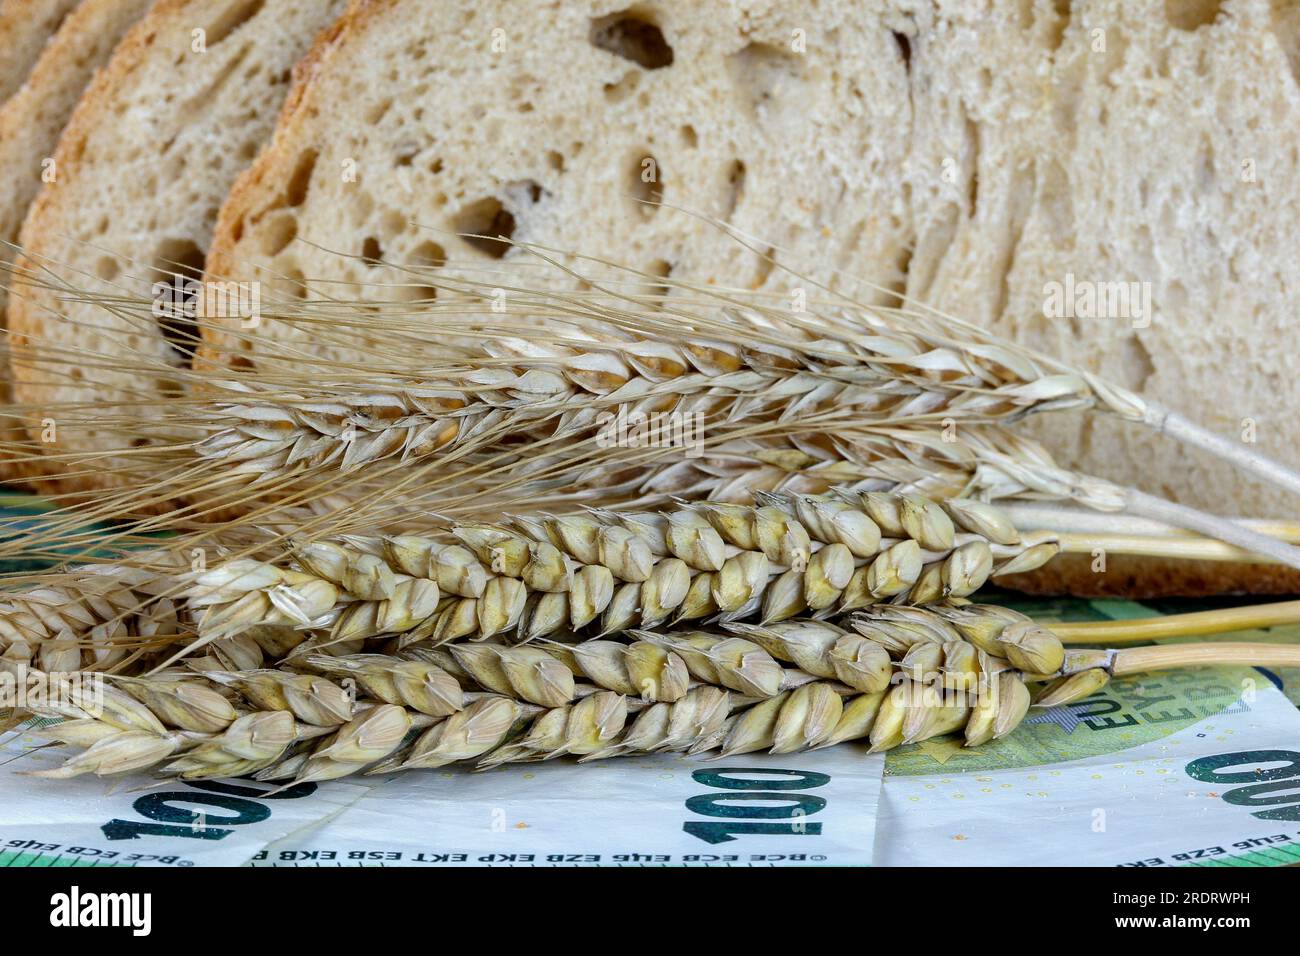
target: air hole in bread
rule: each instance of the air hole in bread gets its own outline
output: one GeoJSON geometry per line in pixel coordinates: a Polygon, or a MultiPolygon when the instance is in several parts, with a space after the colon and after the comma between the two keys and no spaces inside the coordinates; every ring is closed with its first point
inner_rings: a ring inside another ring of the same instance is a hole
{"type": "Polygon", "coordinates": [[[793,52],[771,44],[754,42],[727,57],[727,66],[732,82],[742,97],[746,100],[751,111],[756,111],[780,93],[782,89],[801,76],[803,66],[802,58],[793,52]]]}
{"type": "Polygon", "coordinates": [[[453,219],[453,229],[462,234],[461,239],[472,247],[494,258],[501,258],[511,249],[508,241],[513,235],[517,223],[513,215],[496,197],[486,197],[463,207],[453,219]]]}
{"type": "Polygon", "coordinates": [[[563,173],[565,169],[565,163],[563,155],[559,151],[551,150],[546,153],[546,157],[548,165],[551,169],[559,173],[563,173]]]}
{"type": "Polygon", "coordinates": [[[1144,390],[1149,379],[1155,372],[1155,367],[1149,351],[1136,334],[1131,334],[1123,342],[1121,360],[1124,378],[1130,390],[1140,393],[1144,390]]]}
{"type": "Polygon", "coordinates": [[[683,144],[689,148],[696,148],[698,144],[698,136],[694,127],[689,124],[685,124],[680,129],[680,134],[683,144]]]}
{"type": "Polygon", "coordinates": [[[307,195],[311,179],[318,157],[318,151],[309,148],[299,155],[292,172],[285,186],[285,204],[291,207],[296,207],[302,204],[307,195]]]}
{"type": "Polygon", "coordinates": [[[972,218],[976,215],[979,193],[979,170],[981,143],[980,136],[981,131],[979,125],[968,117],[966,121],[966,133],[970,148],[968,163],[970,170],[968,185],[967,208],[967,215],[972,218]]]}
{"type": "Polygon", "coordinates": [[[905,296],[909,271],[913,254],[913,246],[903,246],[899,251],[895,267],[895,273],[893,279],[887,283],[890,292],[897,298],[896,302],[885,301],[884,305],[894,307],[901,307],[905,305],[905,296]]]}
{"type": "Polygon", "coordinates": [[[643,214],[649,216],[657,211],[663,195],[663,182],[662,171],[653,155],[642,154],[634,157],[632,169],[630,194],[643,214]]]}
{"type": "Polygon", "coordinates": [[[1171,25],[1180,30],[1193,31],[1216,20],[1221,10],[1221,0],[1165,0],[1166,17],[1171,25]]]}
{"type": "Polygon", "coordinates": [[[729,220],[736,210],[743,195],[746,173],[746,168],[743,161],[736,159],[729,164],[726,181],[726,191],[722,204],[721,217],[724,221],[729,220]]]}
{"type": "Polygon", "coordinates": [[[377,238],[373,236],[369,236],[363,239],[361,257],[368,265],[376,265],[380,263],[383,257],[383,249],[381,244],[377,238]]]}
{"type": "Polygon", "coordinates": [[[194,319],[196,284],[202,277],[206,254],[192,240],[184,238],[168,238],[159,243],[154,256],[150,281],[152,285],[164,283],[170,286],[169,298],[155,319],[161,333],[180,365],[191,366],[198,341],[198,329],[194,319]]]}
{"type": "Polygon", "coordinates": [[[160,379],[156,381],[156,386],[159,395],[165,399],[178,399],[183,397],[184,393],[184,389],[180,383],[171,379],[160,379]]]}
{"type": "Polygon", "coordinates": [[[437,300],[437,290],[432,286],[407,284],[396,287],[395,292],[399,301],[414,302],[427,302],[437,300]]]}
{"type": "Polygon", "coordinates": [[[630,70],[616,82],[604,84],[603,93],[608,103],[620,103],[635,91],[639,84],[641,74],[634,70],[630,70]]]}
{"type": "Polygon", "coordinates": [[[910,64],[912,52],[910,40],[907,35],[893,30],[892,35],[898,48],[901,59],[905,69],[910,71],[910,64]]]}
{"type": "MultiPolygon", "coordinates": [[[[673,265],[669,261],[660,258],[652,261],[645,271],[648,275],[666,278],[672,273],[673,265]]],[[[671,291],[671,287],[666,284],[650,284],[647,289],[648,294],[656,299],[652,306],[657,309],[662,309],[664,301],[671,291]]]]}
{"type": "Polygon", "coordinates": [[[302,300],[307,298],[307,287],[304,274],[300,268],[293,266],[283,269],[282,275],[273,280],[273,284],[277,293],[286,298],[302,300]]]}
{"type": "Polygon", "coordinates": [[[588,38],[590,43],[597,48],[631,61],[648,70],[663,68],[672,64],[674,57],[673,50],[648,12],[635,8],[629,9],[591,20],[588,38]]]}
{"type": "Polygon", "coordinates": [[[1052,0],[1053,16],[1052,22],[1049,26],[1047,40],[1050,50],[1055,51],[1059,49],[1070,21],[1071,7],[1071,0],[1052,0]]]}
{"type": "Polygon", "coordinates": [[[776,247],[768,246],[758,258],[755,275],[751,283],[752,288],[757,289],[763,286],[772,273],[776,265],[776,247]]]}
{"type": "Polygon", "coordinates": [[[237,0],[229,4],[206,29],[206,44],[209,49],[219,43],[246,22],[256,16],[264,4],[264,0],[237,0]]]}
{"type": "Polygon", "coordinates": [[[200,278],[203,270],[205,254],[191,239],[171,238],[162,241],[159,245],[154,258],[154,269],[155,281],[165,281],[174,276],[180,276],[186,278],[200,278]]]}
{"type": "Polygon", "coordinates": [[[421,268],[438,268],[444,266],[447,260],[445,249],[439,244],[430,240],[424,240],[413,249],[408,259],[410,265],[421,268]]]}
{"type": "Polygon", "coordinates": [[[116,257],[105,255],[100,257],[96,260],[95,267],[95,272],[98,277],[106,282],[114,280],[120,273],[120,267],[116,257]]]}
{"type": "Polygon", "coordinates": [[[298,223],[296,215],[285,213],[273,217],[265,228],[262,237],[262,246],[264,255],[271,257],[283,251],[296,236],[298,223]]]}

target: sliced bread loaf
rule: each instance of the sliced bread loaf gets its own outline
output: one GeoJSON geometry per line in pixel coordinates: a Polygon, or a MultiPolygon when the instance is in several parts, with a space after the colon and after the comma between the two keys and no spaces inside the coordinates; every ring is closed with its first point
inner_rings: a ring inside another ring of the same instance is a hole
{"type": "MultiPolygon", "coordinates": [[[[775,245],[780,262],[873,299],[838,269],[972,318],[1140,389],[1225,432],[1237,423],[1269,453],[1294,462],[1300,385],[1284,349],[1269,349],[1297,296],[1288,279],[1297,258],[1296,195],[1281,173],[1295,157],[1300,20],[1289,3],[1255,0],[1089,0],[1004,4],[745,2],[709,6],[677,0],[529,4],[356,0],[301,67],[271,146],[230,191],[205,262],[210,278],[259,279],[272,297],[315,297],[388,295],[405,274],[384,264],[439,264],[449,275],[510,267],[524,256],[496,242],[458,239],[455,233],[505,234],[692,280],[786,291],[793,280],[698,221],[636,200],[656,199],[723,219],[775,245]],[[1108,296],[1123,281],[1149,282],[1155,317],[1147,324],[1142,289],[1113,316],[1060,301],[1082,281],[1108,296]]],[[[1220,512],[1290,514],[1296,503],[1240,483],[1229,469],[1130,427],[1054,416],[1031,423],[1064,461],[1220,512]]],[[[1298,576],[1238,572],[1212,577],[1161,561],[1123,567],[1122,590],[1296,589],[1298,576]]],[[[271,364],[287,344],[324,352],[297,328],[267,320],[253,337],[205,332],[209,357],[271,364]]],[[[170,354],[158,329],[111,327],[111,335],[68,335],[66,347],[90,347],[123,366],[133,353],[170,354]]],[[[100,380],[75,391],[60,382],[45,394],[87,401],[166,397],[167,378],[100,380]]],[[[1089,568],[1064,572],[1046,581],[1082,593],[1117,589],[1089,568]]],[[[118,447],[136,436],[105,430],[100,447],[118,447]]],[[[157,249],[157,227],[137,232],[141,248],[157,249]]]]}
{"type": "MultiPolygon", "coordinates": [[[[8,270],[26,211],[46,179],[57,179],[57,166],[52,165],[53,153],[62,130],[91,78],[106,62],[122,36],[147,9],[152,0],[84,0],[65,19],[36,62],[24,85],[0,107],[0,168],[9,171],[0,189],[0,329],[4,328],[7,294],[8,270]]],[[[38,472],[18,446],[26,434],[19,421],[5,420],[0,421],[0,448],[8,447],[11,454],[0,453],[0,482],[32,477],[38,472]]],[[[7,355],[8,337],[0,337],[0,403],[11,401],[7,355]]],[[[0,10],[0,16],[17,4],[10,0],[0,10]]]]}
{"type": "MultiPolygon", "coordinates": [[[[160,0],[130,32],[82,98],[54,154],[59,178],[45,186],[31,207],[21,233],[24,256],[17,265],[20,274],[39,268],[101,294],[149,296],[152,283],[177,274],[200,274],[218,209],[236,175],[256,156],[274,124],[295,63],[343,8],[342,0],[160,0]]],[[[157,439],[96,424],[94,410],[106,404],[163,399],[184,389],[166,370],[186,368],[192,356],[192,341],[181,332],[167,339],[150,317],[127,316],[83,302],[68,303],[48,288],[18,285],[9,306],[15,400],[29,408],[33,420],[70,414],[76,425],[59,428],[51,450],[82,453],[128,447],[157,439]]],[[[102,475],[71,478],[63,485],[68,491],[113,484],[116,461],[104,460],[102,475]]]]}

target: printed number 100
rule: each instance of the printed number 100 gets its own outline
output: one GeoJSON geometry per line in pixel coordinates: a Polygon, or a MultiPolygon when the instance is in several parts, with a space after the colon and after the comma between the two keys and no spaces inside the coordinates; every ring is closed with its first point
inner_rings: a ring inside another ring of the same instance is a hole
{"type": "Polygon", "coordinates": [[[710,844],[728,843],[741,835],[816,835],[821,833],[821,823],[805,821],[807,817],[823,809],[827,803],[826,798],[799,792],[823,786],[831,780],[827,774],[764,768],[736,768],[694,771],[692,777],[697,783],[718,788],[723,792],[696,795],[686,800],[686,809],[702,816],[723,818],[715,821],[689,821],[683,824],[684,831],[710,844]]]}

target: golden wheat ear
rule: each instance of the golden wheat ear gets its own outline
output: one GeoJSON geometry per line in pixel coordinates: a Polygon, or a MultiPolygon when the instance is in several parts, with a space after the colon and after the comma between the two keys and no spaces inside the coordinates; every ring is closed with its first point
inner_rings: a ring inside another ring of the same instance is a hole
{"type": "MultiPolygon", "coordinates": [[[[456,391],[451,383],[429,383],[424,399],[413,389],[352,395],[337,389],[315,401],[300,399],[278,404],[257,400],[220,409],[238,422],[217,432],[198,447],[197,454],[229,465],[259,481],[295,471],[307,476],[324,470],[359,471],[369,459],[414,460],[513,436],[527,436],[544,453],[530,464],[541,466],[558,445],[600,442],[610,422],[645,419],[645,396],[668,395],[678,404],[683,396],[652,381],[632,389],[634,362],[623,363],[618,346],[606,345],[584,356],[564,355],[552,348],[544,361],[520,355],[511,358],[514,368],[494,383],[502,400],[456,391]],[[546,398],[522,402],[510,387],[533,372],[572,359],[578,368],[561,388],[559,375],[546,398]],[[366,422],[365,437],[356,437],[355,422],[366,422]]],[[[976,410],[952,404],[917,415],[906,410],[869,408],[869,386],[836,382],[834,372],[761,374],[746,370],[761,386],[756,397],[726,393],[724,381],[737,370],[721,371],[717,357],[727,333],[711,329],[709,343],[711,375],[683,374],[676,377],[693,379],[689,387],[708,393],[708,402],[697,406],[700,423],[726,429],[751,416],[780,424],[795,421],[805,407],[809,416],[826,415],[817,427],[834,432],[841,447],[858,435],[889,430],[896,436],[924,426],[936,413],[951,421],[966,413],[976,423],[1021,415],[1025,407],[1008,405],[986,389],[976,410]],[[838,402],[850,413],[839,418],[815,403],[838,402]],[[762,394],[779,394],[788,404],[775,407],[762,394]],[[817,401],[800,402],[793,393],[798,387],[817,401]]],[[[1096,507],[1154,518],[1222,539],[1294,567],[1300,567],[1300,551],[1221,519],[1100,480],[1000,452],[973,430],[962,439],[976,459],[1036,491],[1076,500],[1096,507]]],[[[689,353],[665,341],[640,341],[629,346],[641,363],[654,352],[660,364],[690,370],[689,353]]],[[[555,480],[577,482],[583,468],[555,474],[555,480]]],[[[1042,392],[1015,387],[1013,403],[1042,392]]],[[[739,346],[729,355],[738,365],[745,354],[739,346]]],[[[1047,392],[1058,402],[1057,382],[1047,392]]],[[[673,382],[674,389],[687,390],[686,382],[673,382]]]]}
{"type": "MultiPolygon", "coordinates": [[[[1098,694],[1113,677],[1202,665],[1286,666],[1300,664],[1300,648],[1266,644],[1196,644],[1116,650],[1066,649],[1056,628],[1000,606],[969,604],[871,608],[854,614],[842,625],[810,619],[665,633],[633,631],[622,641],[551,641],[535,646],[470,642],[444,648],[415,645],[393,654],[312,654],[284,666],[230,670],[214,657],[142,678],[101,678],[85,686],[67,675],[35,673],[63,691],[37,711],[63,721],[37,731],[38,736],[82,749],[58,767],[36,775],[55,778],[152,770],[163,776],[190,779],[252,774],[263,780],[303,782],[473,762],[478,769],[572,755],[582,762],[656,751],[731,756],[764,750],[785,754],[860,740],[879,751],[957,733],[973,748],[1012,734],[1033,708],[1067,706],[1098,694]]],[[[1107,622],[1119,641],[1150,628],[1150,618],[1135,622],[1107,622]]],[[[1173,617],[1164,634],[1203,633],[1206,623],[1173,617]]]]}
{"type": "MultiPolygon", "coordinates": [[[[377,643],[394,651],[471,640],[566,643],[571,633],[585,639],[717,623],[771,628],[803,615],[825,620],[859,609],[968,599],[990,580],[1040,566],[1061,552],[1091,553],[1100,546],[1112,553],[1246,560],[1246,555],[1209,540],[1154,527],[1153,534],[1108,531],[1092,513],[1086,531],[1053,532],[1038,503],[1024,515],[979,500],[842,489],[831,495],[761,493],[755,506],[692,500],[667,509],[497,516],[495,522],[452,523],[436,533],[358,528],[332,536],[304,521],[293,525],[291,537],[266,528],[227,528],[224,540],[203,533],[169,539],[163,547],[106,554],[97,565],[10,578],[13,589],[0,604],[0,665],[55,672],[102,671],[131,676],[204,654],[212,666],[229,671],[322,660],[322,655],[357,654],[377,643]]],[[[625,670],[623,687],[640,684],[639,674],[676,687],[686,674],[651,673],[664,652],[650,641],[640,671],[625,670]]],[[[453,656],[433,661],[459,672],[499,671],[501,661],[453,656]]],[[[597,658],[562,657],[565,667],[600,684],[597,658]]],[[[539,687],[558,687],[555,666],[539,687]]]]}
{"type": "MultiPolygon", "coordinates": [[[[941,332],[948,330],[956,341],[975,348],[988,347],[1019,355],[1031,363],[1084,382],[1088,405],[1156,430],[1185,445],[1200,448],[1264,482],[1300,495],[1300,472],[1246,446],[1211,431],[1170,408],[1036,350],[1019,345],[889,287],[877,284],[843,269],[829,269],[832,282],[821,281],[788,265],[796,258],[778,244],[749,235],[708,214],[655,200],[652,204],[709,224],[723,237],[742,246],[768,266],[794,278],[802,288],[816,289],[851,312],[847,319],[850,325],[868,314],[901,316],[910,322],[932,323],[941,332]],[[899,302],[900,308],[869,306],[843,289],[865,289],[882,302],[899,302]]],[[[588,261],[608,267],[609,263],[598,257],[581,256],[538,244],[519,244],[558,267],[558,261],[588,261]]],[[[630,270],[622,270],[653,282],[653,277],[630,270]]],[[[697,291],[711,292],[710,287],[691,286],[697,291]]],[[[674,288],[669,279],[664,288],[674,288]]]]}
{"type": "MultiPolygon", "coordinates": [[[[1156,427],[1293,490],[1300,489],[1300,476],[1260,455],[1216,437],[1121,387],[931,309],[868,307],[832,293],[794,308],[772,296],[654,276],[607,261],[535,245],[515,245],[583,291],[550,291],[539,283],[489,286],[483,279],[450,279],[406,266],[424,287],[449,293],[450,303],[431,303],[418,315],[449,340],[459,340],[470,327],[481,333],[484,353],[498,364],[475,363],[465,378],[426,382],[428,408],[421,408],[418,395],[386,395],[376,417],[427,423],[399,440],[394,434],[371,434],[343,450],[268,407],[255,411],[291,435],[297,460],[314,455],[355,467],[368,456],[407,455],[444,449],[494,428],[497,434],[541,433],[554,440],[585,436],[625,411],[688,410],[713,423],[758,419],[788,421],[833,410],[844,412],[843,425],[1008,423],[1037,412],[1085,407],[1156,427]],[[574,262],[592,266],[601,278],[580,271],[574,262]],[[437,322],[446,307],[455,317],[449,324],[437,322]]],[[[1138,492],[1048,476],[1036,476],[1038,485],[1056,484],[1078,499],[1092,493],[1103,505],[1192,527],[1297,566],[1300,553],[1138,492]]],[[[400,338],[412,306],[404,301],[380,319],[369,302],[350,326],[363,356],[379,324],[400,338]]],[[[322,306],[333,327],[350,325],[336,300],[322,306]]],[[[345,401],[332,408],[337,417],[356,420],[345,401]]],[[[294,305],[298,322],[311,312],[311,302],[294,305]]],[[[229,451],[234,439],[228,433],[213,445],[229,451]]],[[[794,274],[814,290],[818,283],[794,274]]],[[[375,404],[374,395],[355,399],[375,404]]]]}

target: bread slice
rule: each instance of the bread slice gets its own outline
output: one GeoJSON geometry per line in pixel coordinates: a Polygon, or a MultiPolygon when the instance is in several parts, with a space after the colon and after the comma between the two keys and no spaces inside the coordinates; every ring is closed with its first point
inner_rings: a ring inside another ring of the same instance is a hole
{"type": "MultiPolygon", "coordinates": [[[[95,293],[148,297],[152,283],[178,273],[200,273],[220,205],[235,177],[257,154],[270,132],[287,90],[293,65],[343,8],[342,0],[160,0],[130,32],[79,103],[56,149],[58,180],[45,186],[31,208],[20,235],[25,254],[18,271],[40,267],[95,293]]],[[[30,407],[32,420],[70,414],[86,424],[60,428],[54,450],[84,453],[143,444],[158,438],[94,423],[93,411],[103,405],[143,399],[158,401],[183,390],[166,368],[185,369],[191,359],[184,337],[167,340],[148,315],[127,317],[83,302],[65,302],[47,289],[20,285],[9,301],[15,400],[30,407]],[[74,413],[59,412],[84,402],[74,413]]],[[[59,487],[72,491],[113,485],[115,461],[106,461],[103,475],[71,477],[59,487]]]]}
{"type": "Polygon", "coordinates": [[[78,0],[0,0],[0,104],[5,101],[20,89],[40,56],[46,43],[59,29],[64,19],[78,4],[78,0]]]}
{"type": "MultiPolygon", "coordinates": [[[[24,85],[0,107],[0,169],[10,170],[0,191],[0,310],[0,329],[4,328],[7,293],[7,271],[27,209],[49,175],[57,176],[57,168],[48,166],[62,130],[94,73],[103,66],[128,28],[148,9],[151,0],[84,0],[64,20],[39,57],[24,85]]],[[[37,469],[16,456],[0,455],[0,482],[35,476],[37,469]]],[[[0,337],[0,402],[8,403],[11,399],[8,377],[8,339],[0,337]]],[[[0,421],[0,443],[18,443],[26,436],[20,422],[0,421]]],[[[9,0],[2,10],[22,5],[9,0]]]]}
{"type": "MultiPolygon", "coordinates": [[[[1300,196],[1293,175],[1300,152],[1300,9],[1290,2],[1135,2],[1131,0],[1081,0],[1061,14],[1035,6],[1035,17],[1051,22],[1046,44],[1024,44],[1019,54],[1041,62],[1041,84],[1025,116],[953,130],[952,155],[974,155],[974,162],[959,166],[957,183],[978,197],[967,206],[952,203],[932,239],[920,228],[907,291],[1113,380],[1295,467],[1300,464],[1300,373],[1290,341],[1300,309],[1300,196]],[[1119,282],[1147,283],[1153,315],[1149,320],[1112,298],[1105,309],[1087,309],[1086,290],[1110,294],[1119,282]],[[1049,298],[1072,282],[1082,308],[1062,317],[1049,298]]],[[[1300,511],[1295,497],[1244,479],[1227,464],[1179,446],[1143,428],[1094,416],[1040,416],[1024,425],[1066,464],[1218,513],[1284,518],[1300,511]]],[[[1300,574],[1151,561],[1112,561],[1103,576],[1083,561],[1054,563],[1041,574],[1046,586],[1083,594],[1228,591],[1300,591],[1300,574]]]]}
{"type": "MultiPolygon", "coordinates": [[[[1283,338],[1293,326],[1300,301],[1300,198],[1292,174],[1300,149],[1300,7],[1252,2],[1142,4],[1126,0],[1084,0],[1059,22],[1059,44],[1046,62],[1040,104],[1026,127],[992,132],[1011,152],[982,159],[969,174],[978,181],[979,209],[961,212],[931,284],[911,291],[1180,410],[1223,434],[1256,438],[1255,448],[1294,467],[1300,464],[1300,369],[1283,338]],[[1073,316],[1056,314],[1045,287],[1054,282],[1064,291],[1068,275],[1078,293],[1110,283],[1147,283],[1154,316],[1123,315],[1124,308],[1076,309],[1073,316]],[[1015,221],[1002,221],[997,213],[1014,205],[1017,194],[1030,198],[1015,221]],[[1004,268],[990,268],[988,249],[1010,246],[1004,268]],[[1008,166],[1016,172],[991,189],[1008,166]]],[[[1203,508],[1230,514],[1287,516],[1300,510],[1294,496],[1242,480],[1228,465],[1182,448],[1139,427],[1096,418],[1044,416],[1030,425],[1067,463],[1203,508]]]]}
{"type": "MultiPolygon", "coordinates": [[[[844,0],[715,4],[668,0],[630,5],[606,0],[536,4],[373,0],[353,5],[335,33],[314,51],[266,153],[241,177],[222,211],[209,260],[209,277],[261,281],[266,297],[393,296],[392,283],[411,283],[405,295],[427,295],[400,268],[441,263],[444,274],[484,276],[486,269],[530,268],[528,281],[569,284],[568,277],[542,273],[524,250],[456,234],[500,235],[611,260],[655,275],[789,293],[796,281],[704,222],[649,199],[721,219],[786,251],[776,253],[822,281],[849,267],[869,281],[893,287],[907,253],[906,202],[895,177],[909,159],[906,42],[890,27],[903,17],[844,0]]],[[[235,348],[261,368],[290,343],[316,348],[301,330],[266,319],[252,342],[208,335],[212,355],[235,348]]],[[[890,296],[863,285],[858,291],[875,301],[890,296]]]]}

